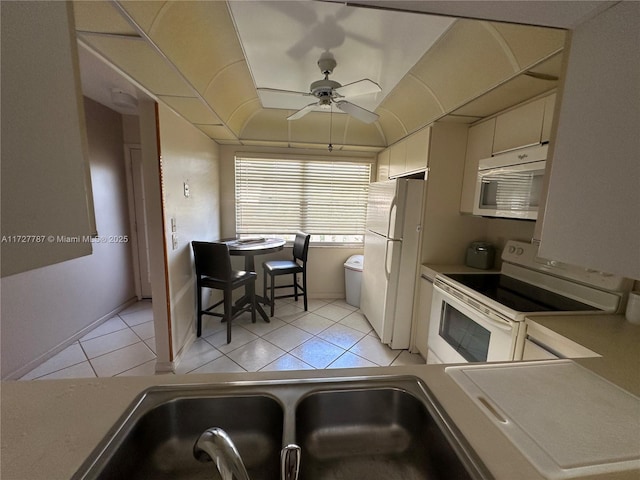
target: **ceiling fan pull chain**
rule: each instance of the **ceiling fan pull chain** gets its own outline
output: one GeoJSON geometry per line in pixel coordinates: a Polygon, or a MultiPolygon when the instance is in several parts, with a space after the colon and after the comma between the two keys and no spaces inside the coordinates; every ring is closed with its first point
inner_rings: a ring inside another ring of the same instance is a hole
{"type": "Polygon", "coordinates": [[[333,111],[332,104],[330,104],[330,129],[328,151],[331,152],[332,152],[333,148],[332,141],[331,142],[332,136],[332,113],[333,111]]]}

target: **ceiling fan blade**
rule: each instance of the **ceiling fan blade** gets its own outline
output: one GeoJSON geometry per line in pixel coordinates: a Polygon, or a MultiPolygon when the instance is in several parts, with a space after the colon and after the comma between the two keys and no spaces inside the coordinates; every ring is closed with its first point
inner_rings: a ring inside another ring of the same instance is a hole
{"type": "Polygon", "coordinates": [[[280,94],[299,95],[305,96],[309,96],[313,95],[309,92],[306,92],[294,91],[278,89],[270,88],[257,88],[257,91],[260,92],[276,93],[280,94]]]}
{"type": "Polygon", "coordinates": [[[304,116],[315,109],[316,106],[317,108],[317,103],[313,103],[304,107],[288,117],[287,116],[287,120],[296,120],[303,117],[304,116]]]}
{"type": "Polygon", "coordinates": [[[340,87],[335,89],[334,92],[338,94],[341,97],[350,97],[381,92],[382,91],[379,85],[371,80],[367,79],[363,79],[340,87]]]}
{"type": "Polygon", "coordinates": [[[337,101],[335,103],[338,108],[344,112],[365,123],[372,123],[376,121],[379,117],[378,115],[370,111],[349,102],[345,101],[337,101]]]}

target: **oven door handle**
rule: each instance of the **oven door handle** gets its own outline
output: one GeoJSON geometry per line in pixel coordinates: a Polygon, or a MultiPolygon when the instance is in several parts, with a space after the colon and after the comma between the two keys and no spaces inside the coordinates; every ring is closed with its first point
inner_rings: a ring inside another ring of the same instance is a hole
{"type": "Polygon", "coordinates": [[[507,332],[511,331],[514,327],[510,321],[499,318],[495,318],[494,315],[481,314],[482,318],[481,322],[485,322],[490,324],[494,327],[507,332]]]}

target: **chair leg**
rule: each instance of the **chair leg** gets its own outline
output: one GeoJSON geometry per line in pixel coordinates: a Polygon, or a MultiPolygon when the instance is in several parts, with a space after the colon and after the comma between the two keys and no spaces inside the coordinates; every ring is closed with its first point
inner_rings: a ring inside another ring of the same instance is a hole
{"type": "Polygon", "coordinates": [[[256,303],[255,286],[255,282],[251,282],[250,286],[250,290],[251,312],[251,317],[252,323],[256,323],[256,303]]]}
{"type": "Polygon", "coordinates": [[[197,323],[196,327],[197,331],[197,337],[201,337],[202,323],[202,290],[198,281],[197,286],[197,323]]]}
{"type": "Polygon", "coordinates": [[[304,269],[302,273],[303,277],[303,292],[304,306],[304,310],[307,311],[308,309],[308,303],[307,288],[307,284],[306,269],[304,269]]]}
{"type": "Polygon", "coordinates": [[[270,316],[272,317],[274,316],[275,304],[275,277],[272,275],[270,275],[270,316]]]}
{"type": "Polygon", "coordinates": [[[295,272],[293,275],[293,276],[294,298],[297,303],[298,299],[298,290],[297,279],[297,275],[295,272]]]}
{"type": "Polygon", "coordinates": [[[267,275],[268,277],[267,269],[265,268],[263,268],[263,298],[268,298],[267,283],[267,275]]]}
{"type": "Polygon", "coordinates": [[[227,323],[227,344],[231,343],[231,332],[233,312],[232,295],[232,289],[224,289],[224,319],[227,323]]]}

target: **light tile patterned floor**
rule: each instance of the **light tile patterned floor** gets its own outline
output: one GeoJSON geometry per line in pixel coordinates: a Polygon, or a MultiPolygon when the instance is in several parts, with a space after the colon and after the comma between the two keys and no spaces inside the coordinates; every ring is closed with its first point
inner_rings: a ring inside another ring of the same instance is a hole
{"type": "MultiPolygon", "coordinates": [[[[307,313],[301,308],[302,300],[297,303],[292,299],[282,299],[277,302],[274,316],[269,324],[260,319],[253,325],[248,314],[238,317],[233,323],[231,344],[226,344],[226,326],[216,317],[204,317],[202,334],[182,357],[176,368],[178,374],[195,373],[232,372],[364,367],[415,364],[425,363],[422,357],[403,350],[392,350],[381,342],[359,310],[342,300],[328,300],[310,299],[307,313]]],[[[102,324],[76,342],[23,377],[22,380],[63,378],[100,377],[135,375],[153,375],[155,370],[155,343],[151,302],[142,300],[102,324]]]]}

